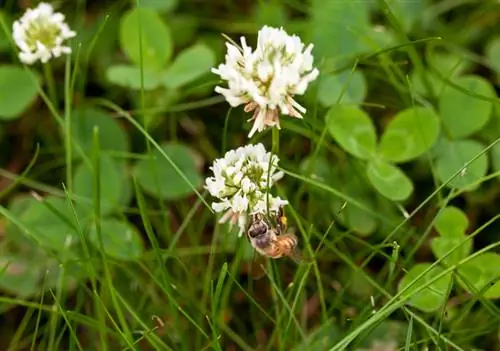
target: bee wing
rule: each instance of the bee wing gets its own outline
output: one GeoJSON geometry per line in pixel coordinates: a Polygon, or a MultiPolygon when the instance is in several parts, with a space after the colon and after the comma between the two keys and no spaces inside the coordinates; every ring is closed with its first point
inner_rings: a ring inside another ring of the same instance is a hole
{"type": "Polygon", "coordinates": [[[259,255],[258,254],[249,264],[249,268],[248,273],[251,278],[255,280],[258,280],[265,276],[265,271],[263,267],[265,267],[267,259],[266,257],[259,255]]]}
{"type": "Polygon", "coordinates": [[[297,248],[295,249],[287,256],[291,259],[296,263],[299,264],[304,262],[305,261],[303,255],[300,250],[298,250],[297,248]]]}

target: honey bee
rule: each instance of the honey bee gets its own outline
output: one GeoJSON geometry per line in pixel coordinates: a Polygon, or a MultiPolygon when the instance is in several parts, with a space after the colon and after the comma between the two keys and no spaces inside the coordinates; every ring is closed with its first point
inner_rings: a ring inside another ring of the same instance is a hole
{"type": "Polygon", "coordinates": [[[285,256],[289,257],[295,261],[300,263],[300,254],[297,248],[298,244],[298,238],[292,233],[287,231],[287,221],[282,208],[281,207],[275,217],[276,225],[274,226],[269,223],[263,214],[259,213],[253,215],[251,223],[247,232],[249,240],[254,249],[262,255],[275,259],[285,256]]]}

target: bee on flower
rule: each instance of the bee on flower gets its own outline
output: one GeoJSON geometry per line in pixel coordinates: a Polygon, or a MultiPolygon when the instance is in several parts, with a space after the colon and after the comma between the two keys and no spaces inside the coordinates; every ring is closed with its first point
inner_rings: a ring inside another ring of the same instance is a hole
{"type": "Polygon", "coordinates": [[[310,82],[314,81],[319,75],[319,70],[313,67],[312,44],[306,47],[297,35],[288,35],[283,29],[265,26],[258,32],[257,46],[255,50],[247,45],[245,37],[241,37],[241,48],[234,43],[226,43],[227,51],[225,62],[211,71],[228,82],[228,88],[217,86],[214,91],[223,95],[229,104],[234,107],[245,103],[244,112],[254,112],[249,121],[255,121],[247,137],[252,137],[256,131],[261,132],[268,127],[280,127],[279,114],[287,115],[301,119],[307,110],[294,100],[294,96],[304,94],[310,82]]]}
{"type": "Polygon", "coordinates": [[[214,161],[211,169],[214,175],[206,179],[205,187],[211,195],[220,201],[212,202],[212,207],[216,213],[225,212],[219,222],[224,223],[229,220],[231,225],[238,224],[240,237],[246,228],[248,215],[259,213],[266,213],[269,206],[269,212],[277,212],[281,206],[287,205],[288,201],[270,195],[269,190],[276,182],[283,177],[283,172],[277,171],[279,158],[266,151],[261,143],[254,145],[247,145],[229,151],[221,158],[214,161]]]}
{"type": "Polygon", "coordinates": [[[36,8],[28,9],[21,18],[13,23],[13,39],[20,50],[19,55],[20,61],[26,64],[32,64],[39,60],[43,63],[48,62],[52,57],[56,58],[62,55],[71,53],[71,48],[63,45],[65,40],[76,36],[76,32],[72,31],[65,22],[65,17],[62,13],[54,12],[53,6],[47,3],[41,2],[36,8]]]}

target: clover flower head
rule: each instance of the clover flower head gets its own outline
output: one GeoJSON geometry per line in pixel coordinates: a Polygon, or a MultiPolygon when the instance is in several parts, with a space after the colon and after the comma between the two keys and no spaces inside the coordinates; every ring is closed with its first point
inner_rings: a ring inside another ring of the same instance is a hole
{"type": "Polygon", "coordinates": [[[309,83],[317,78],[319,71],[313,67],[312,44],[306,47],[297,35],[288,35],[283,29],[264,26],[258,33],[257,46],[255,50],[248,46],[245,38],[241,37],[241,47],[231,43],[226,43],[227,48],[226,61],[211,71],[228,82],[228,88],[217,86],[214,91],[223,95],[229,104],[234,107],[245,103],[245,112],[254,112],[251,119],[254,123],[248,136],[252,136],[256,131],[261,132],[268,127],[275,127],[280,128],[279,117],[280,113],[301,119],[306,110],[293,99],[294,95],[300,95],[304,94],[309,83]]]}
{"type": "Polygon", "coordinates": [[[72,31],[65,22],[65,15],[55,12],[51,4],[41,2],[36,8],[28,9],[21,18],[13,23],[13,38],[16,44],[20,48],[19,57],[20,61],[26,64],[32,64],[39,60],[43,63],[47,62],[53,57],[58,57],[62,55],[71,53],[71,48],[63,45],[64,41],[75,36],[76,32],[72,31]]]}
{"type": "Polygon", "coordinates": [[[214,161],[211,169],[214,175],[206,179],[205,187],[211,195],[219,200],[211,204],[215,212],[225,212],[219,222],[223,223],[229,220],[232,225],[237,224],[240,230],[239,235],[243,233],[246,227],[248,215],[259,212],[266,213],[269,207],[269,212],[277,212],[280,206],[287,205],[288,201],[269,195],[269,190],[277,181],[283,177],[283,172],[277,171],[279,158],[266,151],[261,143],[254,145],[247,145],[227,152],[224,157],[214,161]]]}

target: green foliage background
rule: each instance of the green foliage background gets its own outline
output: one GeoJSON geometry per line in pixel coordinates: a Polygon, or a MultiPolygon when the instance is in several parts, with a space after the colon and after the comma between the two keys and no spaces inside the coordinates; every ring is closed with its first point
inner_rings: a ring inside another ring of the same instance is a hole
{"type": "Polygon", "coordinates": [[[441,0],[307,0],[231,1],[163,0],[107,1],[76,0],[53,2],[78,34],[71,42],[73,54],[44,65],[22,66],[11,37],[11,23],[21,15],[27,2],[10,0],[0,12],[0,188],[0,350],[372,350],[383,345],[385,350],[492,350],[500,348],[500,268],[498,211],[500,162],[500,3],[496,0],[468,1],[441,0]],[[286,258],[265,263],[265,276],[255,281],[252,277],[258,262],[248,241],[218,222],[202,184],[212,161],[228,150],[250,142],[262,142],[271,150],[271,131],[246,139],[250,126],[241,106],[233,109],[212,90],[221,81],[209,71],[225,58],[224,34],[236,41],[244,34],[253,45],[261,25],[280,26],[311,44],[320,76],[298,100],[309,110],[302,121],[282,116],[279,137],[279,163],[286,175],[279,185],[279,195],[289,200],[288,221],[296,230],[306,261],[298,265],[286,258]]]}

